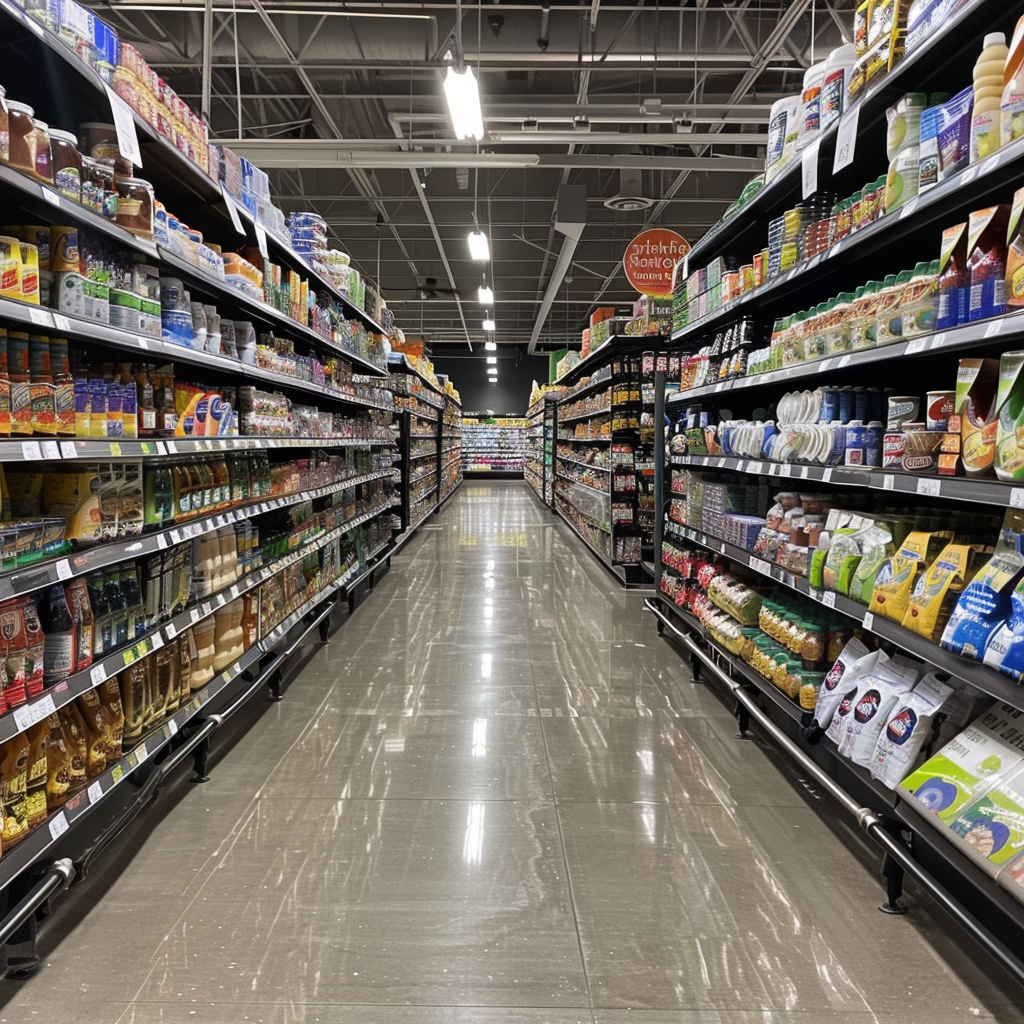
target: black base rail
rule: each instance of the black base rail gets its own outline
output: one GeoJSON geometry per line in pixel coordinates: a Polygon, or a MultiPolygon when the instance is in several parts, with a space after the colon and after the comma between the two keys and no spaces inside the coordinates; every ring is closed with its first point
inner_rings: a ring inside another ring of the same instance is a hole
{"type": "Polygon", "coordinates": [[[883,874],[886,879],[888,899],[879,909],[888,914],[901,914],[907,912],[899,902],[904,874],[908,874],[995,959],[1013,979],[1024,986],[1024,963],[1019,955],[1001,940],[940,882],[914,859],[909,850],[893,834],[905,826],[858,803],[772,721],[745,686],[725,672],[694,640],[690,634],[680,629],[652,599],[645,599],[645,606],[688,652],[722,684],[736,701],[741,725],[741,732],[745,732],[744,722],[754,720],[789,757],[854,818],[866,834],[881,847],[885,855],[883,874]]]}

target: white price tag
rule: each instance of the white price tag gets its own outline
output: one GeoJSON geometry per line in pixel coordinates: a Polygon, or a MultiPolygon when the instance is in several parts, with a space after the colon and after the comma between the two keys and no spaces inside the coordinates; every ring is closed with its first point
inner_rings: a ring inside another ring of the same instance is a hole
{"type": "Polygon", "coordinates": [[[932,337],[929,348],[934,349],[943,347],[946,342],[946,333],[939,333],[932,337]]]}
{"type": "Polygon", "coordinates": [[[168,454],[177,454],[177,447],[175,442],[171,440],[167,440],[165,443],[166,449],[168,454]]]}
{"type": "Polygon", "coordinates": [[[836,594],[832,591],[827,591],[822,594],[821,600],[823,605],[830,608],[834,608],[836,601],[836,594]]]}
{"type": "Polygon", "coordinates": [[[68,830],[69,825],[64,811],[61,811],[49,821],[48,828],[52,839],[55,840],[68,830]]]}
{"type": "Polygon", "coordinates": [[[917,494],[933,496],[940,496],[941,490],[941,481],[937,479],[920,479],[917,483],[917,494]]]}
{"type": "Polygon", "coordinates": [[[719,549],[720,553],[724,555],[726,552],[726,545],[723,541],[722,543],[720,543],[719,549]]]}
{"type": "Polygon", "coordinates": [[[113,117],[116,132],[118,148],[122,156],[133,163],[138,168],[144,166],[132,108],[108,86],[105,86],[113,117]]]}
{"type": "Polygon", "coordinates": [[[42,457],[41,450],[38,441],[23,441],[21,444],[23,458],[27,461],[39,461],[42,457]]]}
{"type": "Polygon", "coordinates": [[[984,338],[989,338],[997,335],[1001,333],[1003,329],[1003,321],[996,319],[989,323],[986,328],[984,334],[984,338]]]}
{"type": "Polygon", "coordinates": [[[823,470],[821,478],[823,482],[830,482],[832,478],[833,472],[833,467],[828,467],[823,470]]]}
{"type": "Polygon", "coordinates": [[[178,730],[178,725],[175,719],[171,718],[168,723],[168,728],[171,736],[177,735],[178,730]]]}
{"type": "Polygon", "coordinates": [[[883,477],[883,489],[889,490],[893,490],[895,485],[895,477],[891,474],[885,474],[883,477]]]}
{"type": "Polygon", "coordinates": [[[95,804],[102,798],[103,794],[102,784],[97,780],[88,787],[87,793],[90,804],[95,804]]]}
{"type": "Polygon", "coordinates": [[[201,609],[197,607],[190,610],[190,618],[192,623],[194,624],[200,620],[203,616],[203,613],[201,609]]]}
{"type": "Polygon", "coordinates": [[[138,745],[132,752],[136,755],[137,763],[141,764],[148,758],[149,753],[145,742],[138,745]]]}
{"type": "Polygon", "coordinates": [[[802,158],[802,199],[809,199],[818,189],[818,155],[819,145],[816,141],[804,151],[802,158]]]}
{"type": "Polygon", "coordinates": [[[175,638],[178,632],[177,625],[173,622],[169,622],[164,628],[164,633],[169,643],[175,638]]]}
{"type": "Polygon", "coordinates": [[[784,476],[788,477],[792,476],[793,467],[787,464],[783,464],[785,465],[780,466],[780,474],[784,476]]]}
{"type": "Polygon", "coordinates": [[[259,222],[254,224],[258,250],[264,259],[269,259],[267,243],[267,238],[265,228],[259,222]]]}
{"type": "Polygon", "coordinates": [[[1010,506],[1017,508],[1024,508],[1024,488],[1016,487],[1011,489],[1010,498],[1010,506]]]}
{"type": "Polygon", "coordinates": [[[50,313],[46,310],[31,306],[29,310],[29,315],[33,324],[37,326],[48,327],[52,327],[53,323],[50,313]]]}
{"type": "Polygon", "coordinates": [[[40,444],[43,459],[59,459],[61,456],[58,442],[54,441],[42,441],[40,444]]]}
{"type": "Polygon", "coordinates": [[[139,348],[146,350],[148,350],[149,346],[149,339],[141,335],[136,336],[136,341],[139,348]]]}
{"type": "Polygon", "coordinates": [[[905,354],[915,354],[924,351],[927,346],[927,339],[922,337],[913,339],[908,342],[905,350],[905,354]]]}
{"type": "Polygon", "coordinates": [[[833,168],[833,174],[837,173],[852,163],[854,158],[859,125],[860,102],[845,111],[840,120],[836,136],[836,147],[833,168]]]}
{"type": "Polygon", "coordinates": [[[864,628],[868,630],[873,630],[874,620],[873,613],[866,612],[862,620],[864,628]]]}
{"type": "Polygon", "coordinates": [[[90,679],[94,685],[98,685],[106,679],[107,675],[106,669],[102,663],[92,666],[90,674],[90,679]]]}
{"type": "Polygon", "coordinates": [[[802,467],[800,471],[800,479],[808,479],[808,467],[802,467]]]}
{"type": "Polygon", "coordinates": [[[775,464],[770,466],[768,471],[770,476],[776,476],[780,475],[780,467],[775,464]]]}
{"type": "Polygon", "coordinates": [[[52,317],[55,329],[62,332],[67,332],[71,330],[71,325],[68,317],[53,312],[52,317]]]}
{"type": "Polygon", "coordinates": [[[176,530],[172,530],[170,533],[170,542],[175,545],[180,544],[182,540],[182,536],[180,532],[176,530]]]}
{"type": "Polygon", "coordinates": [[[158,549],[163,550],[167,548],[168,544],[168,540],[164,534],[160,534],[156,536],[156,541],[158,549]]]}
{"type": "Polygon", "coordinates": [[[915,211],[918,204],[918,197],[915,196],[900,208],[900,218],[901,220],[912,215],[915,211]]]}
{"type": "Polygon", "coordinates": [[[757,474],[762,474],[764,471],[764,466],[763,462],[751,462],[749,466],[750,472],[757,474]]]}
{"type": "Polygon", "coordinates": [[[759,558],[751,557],[749,560],[749,564],[750,568],[757,572],[767,575],[771,575],[771,567],[770,563],[759,558]]]}
{"type": "Polygon", "coordinates": [[[222,183],[221,191],[225,205],[229,213],[234,228],[237,233],[244,236],[246,233],[241,221],[235,201],[222,183]]]}
{"type": "Polygon", "coordinates": [[[71,441],[61,441],[60,446],[61,456],[66,459],[72,459],[77,458],[77,448],[75,442],[71,441]]]}
{"type": "Polygon", "coordinates": [[[19,732],[23,732],[36,722],[33,713],[34,707],[30,705],[20,707],[14,711],[13,716],[14,722],[19,732]]]}
{"type": "Polygon", "coordinates": [[[165,443],[162,441],[155,441],[156,453],[158,455],[167,455],[167,449],[165,443]]]}
{"type": "Polygon", "coordinates": [[[852,358],[850,354],[845,354],[839,359],[838,366],[840,368],[844,368],[850,364],[852,358]]]}
{"type": "Polygon", "coordinates": [[[56,563],[56,571],[57,577],[61,580],[66,580],[72,578],[74,574],[68,559],[64,558],[56,563]]]}
{"type": "Polygon", "coordinates": [[[48,188],[42,186],[41,190],[43,198],[48,202],[58,208],[61,206],[61,200],[59,194],[48,188]]]}

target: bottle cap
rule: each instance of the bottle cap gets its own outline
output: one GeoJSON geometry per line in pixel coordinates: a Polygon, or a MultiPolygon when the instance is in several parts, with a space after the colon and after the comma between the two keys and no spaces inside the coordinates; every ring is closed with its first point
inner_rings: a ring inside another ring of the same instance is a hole
{"type": "Polygon", "coordinates": [[[1002,32],[996,32],[985,35],[983,49],[987,49],[993,46],[1006,46],[1005,34],[1002,32]]]}

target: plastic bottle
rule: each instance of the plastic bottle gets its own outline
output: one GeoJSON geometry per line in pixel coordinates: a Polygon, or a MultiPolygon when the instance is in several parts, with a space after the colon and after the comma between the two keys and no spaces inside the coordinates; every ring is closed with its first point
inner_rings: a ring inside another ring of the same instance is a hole
{"type": "Polygon", "coordinates": [[[804,75],[799,116],[799,136],[797,140],[797,150],[801,151],[818,138],[821,130],[821,109],[822,89],[827,67],[827,61],[823,61],[808,68],[804,75]]]}
{"type": "Polygon", "coordinates": [[[1004,66],[1004,88],[1001,98],[1000,123],[1000,141],[1002,146],[1024,135],[1024,16],[1022,16],[1015,29],[1009,48],[1009,54],[1004,66]]]}
{"type": "Polygon", "coordinates": [[[971,135],[970,158],[972,163],[982,160],[1000,148],[1001,118],[1001,104],[1005,86],[1004,77],[1009,54],[1004,34],[1000,32],[986,34],[983,50],[974,68],[974,104],[971,125],[971,135]]]}
{"type": "Polygon", "coordinates": [[[931,333],[935,330],[938,308],[939,261],[935,260],[930,263],[920,262],[916,265],[911,279],[904,292],[902,300],[903,338],[912,338],[931,333]]]}
{"type": "Polygon", "coordinates": [[[905,271],[897,275],[886,276],[879,298],[877,318],[876,345],[890,344],[902,338],[902,302],[905,290],[912,277],[912,271],[905,271]]]}

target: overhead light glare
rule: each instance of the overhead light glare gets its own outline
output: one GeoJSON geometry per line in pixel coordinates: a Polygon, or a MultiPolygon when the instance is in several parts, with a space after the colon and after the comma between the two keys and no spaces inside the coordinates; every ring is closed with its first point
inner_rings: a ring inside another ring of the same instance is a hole
{"type": "Polygon", "coordinates": [[[497,361],[497,356],[487,356],[486,359],[487,364],[492,365],[496,365],[497,361]]]}
{"type": "Polygon", "coordinates": [[[492,319],[485,319],[482,324],[482,329],[487,332],[494,332],[496,329],[496,322],[492,319]]]}
{"type": "Polygon", "coordinates": [[[483,137],[484,131],[478,84],[471,67],[465,67],[461,72],[456,70],[454,66],[449,64],[444,83],[444,90],[449,111],[456,137],[460,139],[472,138],[480,141],[483,137]]]}
{"type": "Polygon", "coordinates": [[[471,259],[475,261],[487,261],[490,257],[489,245],[487,237],[480,229],[475,229],[469,233],[467,238],[471,259]]]}
{"type": "Polygon", "coordinates": [[[485,285],[481,285],[478,290],[478,301],[484,305],[489,305],[493,304],[494,296],[493,289],[485,285]]]}
{"type": "Polygon", "coordinates": [[[493,341],[486,341],[484,347],[486,352],[487,351],[493,352],[497,350],[497,344],[493,341]]]}

